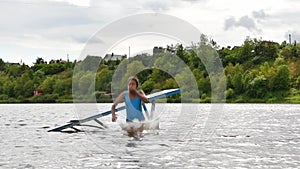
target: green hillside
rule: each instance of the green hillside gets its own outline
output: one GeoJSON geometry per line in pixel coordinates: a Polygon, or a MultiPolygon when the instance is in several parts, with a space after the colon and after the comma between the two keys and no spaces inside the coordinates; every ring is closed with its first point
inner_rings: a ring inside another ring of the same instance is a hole
{"type": "MultiPolygon", "coordinates": [[[[137,74],[140,81],[140,88],[149,93],[155,89],[165,89],[178,87],[177,81],[168,72],[157,69],[142,69],[145,65],[150,64],[156,65],[168,62],[168,56],[175,54],[184,61],[196,79],[200,98],[195,100],[187,100],[187,102],[211,102],[211,77],[201,59],[197,56],[197,52],[183,47],[179,45],[171,50],[168,46],[165,51],[154,55],[143,54],[127,59],[112,61],[107,61],[95,56],[87,56],[84,61],[72,62],[58,60],[47,63],[41,58],[37,58],[36,63],[32,66],[14,64],[10,64],[0,59],[0,103],[26,103],[30,102],[35,103],[73,102],[72,89],[72,81],[76,80],[76,86],[82,95],[91,91],[96,98],[98,102],[111,102],[111,84],[113,76],[116,73],[118,66],[122,66],[127,63],[123,70],[126,70],[124,77],[120,77],[120,84],[126,89],[126,77],[139,70],[144,70],[137,74]],[[44,94],[34,96],[34,90],[40,90],[44,94]],[[77,73],[73,75],[74,66],[84,73],[77,73]],[[96,72],[88,69],[96,65],[98,67],[96,72]],[[95,77],[95,84],[87,83],[95,77]]],[[[248,39],[244,41],[243,45],[231,47],[219,47],[213,40],[209,41],[205,36],[199,44],[208,45],[216,50],[223,64],[227,87],[224,93],[227,102],[233,103],[237,102],[274,103],[300,103],[300,44],[295,42],[291,44],[284,42],[280,44],[274,42],[254,39],[248,39]]],[[[169,102],[180,102],[180,96],[174,96],[167,101],[169,102]]],[[[173,69],[173,71],[180,70],[171,63],[168,68],[173,69]]],[[[184,78],[187,76],[182,75],[175,78],[184,78]]],[[[82,96],[74,96],[76,100],[82,96]]],[[[195,92],[190,91],[190,96],[195,92]]],[[[88,97],[85,101],[89,102],[88,97]]],[[[214,61],[208,63],[214,63],[214,61]]]]}

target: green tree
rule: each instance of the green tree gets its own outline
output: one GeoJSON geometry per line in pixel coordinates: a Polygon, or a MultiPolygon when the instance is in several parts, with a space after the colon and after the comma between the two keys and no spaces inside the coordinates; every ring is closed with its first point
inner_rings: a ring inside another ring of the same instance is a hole
{"type": "Polygon", "coordinates": [[[244,74],[244,82],[243,82],[245,90],[246,90],[246,93],[248,93],[248,91],[251,87],[250,88],[250,84],[254,79],[255,78],[259,76],[260,76],[260,75],[259,71],[255,69],[250,69],[252,70],[247,70],[244,74]]]}
{"type": "MultiPolygon", "coordinates": [[[[144,70],[145,66],[143,65],[141,61],[140,61],[134,60],[136,61],[133,61],[127,65],[127,67],[125,75],[122,79],[121,83],[119,84],[119,88],[125,90],[127,87],[128,86],[123,84],[127,84],[127,81],[130,76],[136,76],[136,74],[144,70]]],[[[118,85],[117,83],[116,85],[118,85]]]]}
{"type": "Polygon", "coordinates": [[[241,72],[237,73],[236,73],[233,78],[232,81],[232,82],[234,89],[235,94],[241,94],[243,91],[243,77],[241,72]]]}
{"type": "Polygon", "coordinates": [[[43,73],[44,72],[45,75],[52,75],[57,74],[63,71],[64,71],[64,66],[60,63],[55,63],[51,64],[46,64],[40,69],[43,73]]]}
{"type": "MultiPolygon", "coordinates": [[[[157,58],[154,64],[154,67],[157,67],[163,71],[163,72],[161,72],[163,76],[160,76],[160,78],[168,78],[172,77],[168,74],[175,75],[182,72],[182,70],[185,66],[186,68],[188,64],[186,64],[185,59],[188,61],[188,58],[187,57],[184,59],[181,58],[181,59],[175,56],[170,53],[165,53],[161,55],[157,58]],[[169,72],[167,73],[163,73],[165,72],[169,72]]],[[[154,70],[153,73],[156,73],[154,70]]],[[[159,79],[162,80],[166,80],[164,79],[159,79]]],[[[186,54],[185,54],[183,55],[188,55],[186,54]]]]}
{"type": "Polygon", "coordinates": [[[92,88],[93,84],[92,82],[94,81],[95,75],[95,74],[91,72],[87,72],[89,73],[86,73],[82,76],[80,77],[79,84],[79,89],[78,89],[80,94],[87,95],[92,94],[95,90],[95,88],[92,88]]]}
{"type": "Polygon", "coordinates": [[[182,44],[180,44],[177,49],[176,51],[176,55],[186,63],[188,63],[188,59],[186,51],[184,49],[182,44]]]}
{"type": "Polygon", "coordinates": [[[226,98],[229,99],[233,97],[234,95],[234,90],[230,88],[226,90],[225,93],[226,98]]]}
{"type": "Polygon", "coordinates": [[[276,59],[274,63],[274,66],[277,67],[281,65],[284,65],[285,63],[285,62],[284,58],[280,57],[276,58],[276,59]]]}
{"type": "Polygon", "coordinates": [[[275,74],[271,79],[270,87],[272,91],[281,91],[288,90],[290,87],[290,73],[288,67],[285,65],[280,65],[276,70],[275,74]]]}
{"type": "Polygon", "coordinates": [[[24,71],[23,69],[22,71],[22,67],[18,65],[11,65],[7,67],[6,70],[8,75],[11,76],[16,77],[21,76],[24,71]]]}
{"type": "Polygon", "coordinates": [[[142,83],[141,87],[145,93],[149,93],[155,89],[155,87],[154,89],[155,83],[151,78],[149,79],[143,83],[142,83]]]}
{"type": "Polygon", "coordinates": [[[225,71],[227,83],[227,88],[232,88],[234,90],[235,94],[239,94],[243,92],[243,85],[244,87],[243,79],[243,75],[244,69],[242,65],[238,64],[237,63],[234,67],[232,63],[229,63],[227,67],[226,65],[225,71]]]}
{"type": "Polygon", "coordinates": [[[70,96],[72,93],[72,80],[71,78],[67,78],[65,79],[57,79],[54,86],[54,91],[52,91],[60,96],[70,96]]]}
{"type": "Polygon", "coordinates": [[[300,75],[296,80],[295,87],[298,89],[300,89],[300,75]]]}
{"type": "Polygon", "coordinates": [[[37,57],[36,62],[33,64],[45,64],[46,63],[43,58],[39,57],[37,57]]]}
{"type": "Polygon", "coordinates": [[[96,77],[96,87],[95,85],[96,90],[103,91],[109,91],[111,88],[111,84],[113,73],[112,71],[107,68],[102,69],[100,72],[97,72],[96,77]]]}
{"type": "Polygon", "coordinates": [[[144,70],[140,72],[136,75],[138,78],[140,83],[142,83],[148,80],[149,79],[151,74],[152,74],[153,70],[151,69],[144,69],[144,70]]]}
{"type": "Polygon", "coordinates": [[[189,53],[190,56],[189,57],[188,66],[189,64],[190,69],[196,69],[205,70],[205,68],[201,60],[197,55],[196,51],[195,50],[191,50],[189,53]]]}
{"type": "Polygon", "coordinates": [[[4,71],[6,66],[4,61],[0,58],[0,71],[4,71]]]}
{"type": "Polygon", "coordinates": [[[3,76],[2,77],[0,73],[0,94],[3,94],[3,85],[5,81],[5,78],[3,76]]]}
{"type": "Polygon", "coordinates": [[[291,53],[292,57],[298,57],[299,52],[298,54],[297,44],[295,40],[292,46],[291,53]]]}
{"type": "Polygon", "coordinates": [[[238,61],[239,63],[243,63],[247,61],[248,60],[252,59],[254,56],[255,43],[251,40],[250,39],[246,39],[244,42],[243,46],[240,49],[238,53],[238,61]]]}
{"type": "Polygon", "coordinates": [[[10,97],[14,97],[14,83],[11,81],[10,80],[6,81],[3,85],[3,93],[10,97]]]}
{"type": "Polygon", "coordinates": [[[188,100],[181,100],[185,102],[188,101],[192,101],[188,99],[190,99],[198,97],[199,100],[199,95],[196,94],[199,94],[198,88],[195,88],[194,83],[192,83],[193,79],[194,79],[194,75],[193,74],[189,72],[188,68],[184,68],[183,71],[175,76],[175,79],[178,84],[181,88],[183,92],[181,94],[183,99],[184,98],[188,100]]]}
{"type": "Polygon", "coordinates": [[[233,88],[232,77],[230,74],[226,76],[226,79],[227,89],[231,88],[232,89],[233,88]]]}
{"type": "Polygon", "coordinates": [[[14,89],[13,87],[14,91],[14,96],[16,97],[23,96],[24,92],[24,83],[23,85],[20,81],[20,79],[18,79],[13,83],[14,85],[14,89]]]}
{"type": "Polygon", "coordinates": [[[253,98],[264,98],[266,96],[268,89],[268,82],[266,78],[263,75],[255,77],[251,82],[250,82],[248,86],[247,95],[253,98]]]}
{"type": "Polygon", "coordinates": [[[211,92],[211,85],[209,77],[205,77],[205,78],[198,79],[197,82],[200,95],[201,94],[206,93],[206,94],[210,94],[211,92]]]}
{"type": "Polygon", "coordinates": [[[44,90],[42,91],[46,94],[52,94],[53,90],[54,90],[54,86],[56,82],[57,76],[55,75],[53,76],[49,76],[40,84],[39,89],[44,90]]]}
{"type": "Polygon", "coordinates": [[[286,45],[288,46],[283,47],[281,51],[280,50],[280,55],[285,58],[292,58],[292,49],[290,45],[286,45]]]}
{"type": "Polygon", "coordinates": [[[169,78],[170,78],[170,75],[167,73],[161,70],[157,69],[153,69],[152,74],[148,77],[151,79],[156,83],[158,83],[162,81],[164,81],[169,78]]]}
{"type": "Polygon", "coordinates": [[[238,60],[237,57],[237,53],[236,55],[237,51],[236,53],[234,49],[233,51],[229,45],[227,48],[224,47],[217,51],[219,55],[222,60],[223,65],[228,65],[229,63],[236,64],[238,60]]]}
{"type": "Polygon", "coordinates": [[[168,79],[165,81],[163,86],[162,89],[179,88],[178,87],[178,86],[176,82],[173,78],[169,78],[171,79],[168,79]]]}
{"type": "Polygon", "coordinates": [[[255,49],[256,61],[253,62],[257,64],[259,63],[270,60],[276,60],[274,59],[278,57],[278,52],[279,44],[274,42],[268,41],[260,41],[255,47],[255,49]]]}
{"type": "Polygon", "coordinates": [[[26,98],[33,96],[34,86],[34,82],[32,80],[28,80],[24,85],[24,91],[23,96],[26,98]]]}
{"type": "Polygon", "coordinates": [[[95,71],[99,65],[101,60],[101,58],[96,56],[90,56],[88,55],[84,60],[77,63],[75,71],[85,71],[83,72],[91,71],[95,71]]]}

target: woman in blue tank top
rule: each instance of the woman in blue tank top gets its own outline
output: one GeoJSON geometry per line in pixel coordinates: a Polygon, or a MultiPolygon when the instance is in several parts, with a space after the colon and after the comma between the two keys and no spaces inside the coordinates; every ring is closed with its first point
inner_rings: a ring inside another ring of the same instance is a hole
{"type": "MultiPolygon", "coordinates": [[[[117,118],[115,113],[115,109],[118,104],[125,101],[126,107],[126,122],[133,122],[133,120],[143,121],[145,120],[144,116],[142,112],[142,108],[141,101],[147,103],[149,102],[145,95],[145,94],[142,90],[138,92],[137,88],[139,83],[137,78],[135,77],[130,77],[128,80],[128,90],[121,93],[115,101],[111,108],[112,114],[112,121],[115,122],[117,118]]],[[[132,133],[134,129],[132,127],[127,130],[130,135],[132,133]]],[[[142,132],[143,128],[143,124],[137,131],[142,132]]]]}

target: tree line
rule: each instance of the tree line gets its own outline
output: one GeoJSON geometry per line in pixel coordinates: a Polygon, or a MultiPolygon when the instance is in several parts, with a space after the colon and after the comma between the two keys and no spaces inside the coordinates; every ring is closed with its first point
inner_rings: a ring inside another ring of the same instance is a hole
{"type": "MultiPolygon", "coordinates": [[[[58,60],[47,63],[41,58],[37,58],[33,66],[29,66],[24,64],[9,64],[0,59],[0,102],[5,103],[13,103],[68,102],[73,102],[73,99],[80,99],[90,101],[88,98],[83,99],[85,94],[90,92],[96,99],[97,102],[112,102],[112,79],[116,78],[120,80],[120,86],[117,86],[118,90],[126,89],[127,77],[132,75],[135,71],[140,73],[136,74],[140,81],[140,88],[149,93],[156,89],[166,89],[178,87],[181,80],[185,81],[189,75],[187,71],[191,71],[197,83],[197,91],[188,91],[188,85],[186,90],[187,98],[194,98],[195,93],[199,92],[199,98],[191,100],[186,100],[186,102],[211,102],[212,98],[212,80],[218,80],[226,83],[225,91],[222,93],[227,102],[300,103],[300,44],[295,42],[293,44],[289,44],[284,41],[280,44],[275,42],[255,39],[246,39],[242,45],[233,47],[229,46],[220,48],[215,41],[209,39],[203,35],[197,46],[209,46],[215,50],[219,57],[224,68],[225,79],[214,79],[214,75],[209,72],[209,66],[213,67],[216,63],[214,59],[207,61],[208,65],[205,65],[203,59],[199,57],[197,51],[185,48],[181,45],[176,46],[175,50],[171,51],[167,50],[161,53],[152,55],[146,54],[140,54],[134,57],[128,58],[121,60],[104,60],[96,56],[87,56],[84,60],[71,62],[58,60]],[[189,70],[173,66],[182,64],[169,58],[173,55],[177,55],[180,59],[189,70]],[[174,77],[168,72],[157,68],[149,69],[143,69],[148,65],[158,66],[162,65],[169,71],[174,72],[174,77]],[[34,95],[33,90],[40,90],[44,93],[41,95],[34,95]],[[74,89],[78,90],[79,96],[72,95],[74,89]],[[124,77],[116,77],[119,75],[124,75],[124,77]],[[76,74],[73,73],[77,69],[76,74]],[[90,84],[91,80],[94,84],[90,84]]],[[[169,102],[180,102],[180,95],[170,97],[169,102]]]]}

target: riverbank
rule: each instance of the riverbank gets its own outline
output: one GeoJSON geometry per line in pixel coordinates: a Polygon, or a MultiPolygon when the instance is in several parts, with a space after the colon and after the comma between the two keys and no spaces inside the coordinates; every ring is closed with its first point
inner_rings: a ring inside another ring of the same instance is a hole
{"type": "MultiPolygon", "coordinates": [[[[227,98],[225,102],[224,100],[219,102],[234,103],[272,103],[295,104],[300,104],[300,90],[297,90],[293,89],[288,92],[280,92],[272,93],[272,95],[268,95],[264,98],[252,98],[248,97],[245,95],[240,95],[236,97],[228,98],[227,98]]],[[[67,96],[61,97],[56,94],[48,94],[44,95],[40,95],[28,98],[10,98],[6,96],[0,95],[0,104],[4,104],[29,103],[80,103],[92,103],[96,102],[94,100],[82,99],[78,100],[72,98],[72,96],[67,96]]],[[[184,101],[186,103],[211,103],[211,98],[209,97],[202,97],[201,99],[184,101]]],[[[181,103],[182,102],[179,95],[178,96],[170,98],[166,100],[158,100],[157,102],[177,103],[181,103]]],[[[98,104],[99,103],[111,103],[113,102],[112,98],[108,97],[101,97],[96,99],[98,104]]]]}

